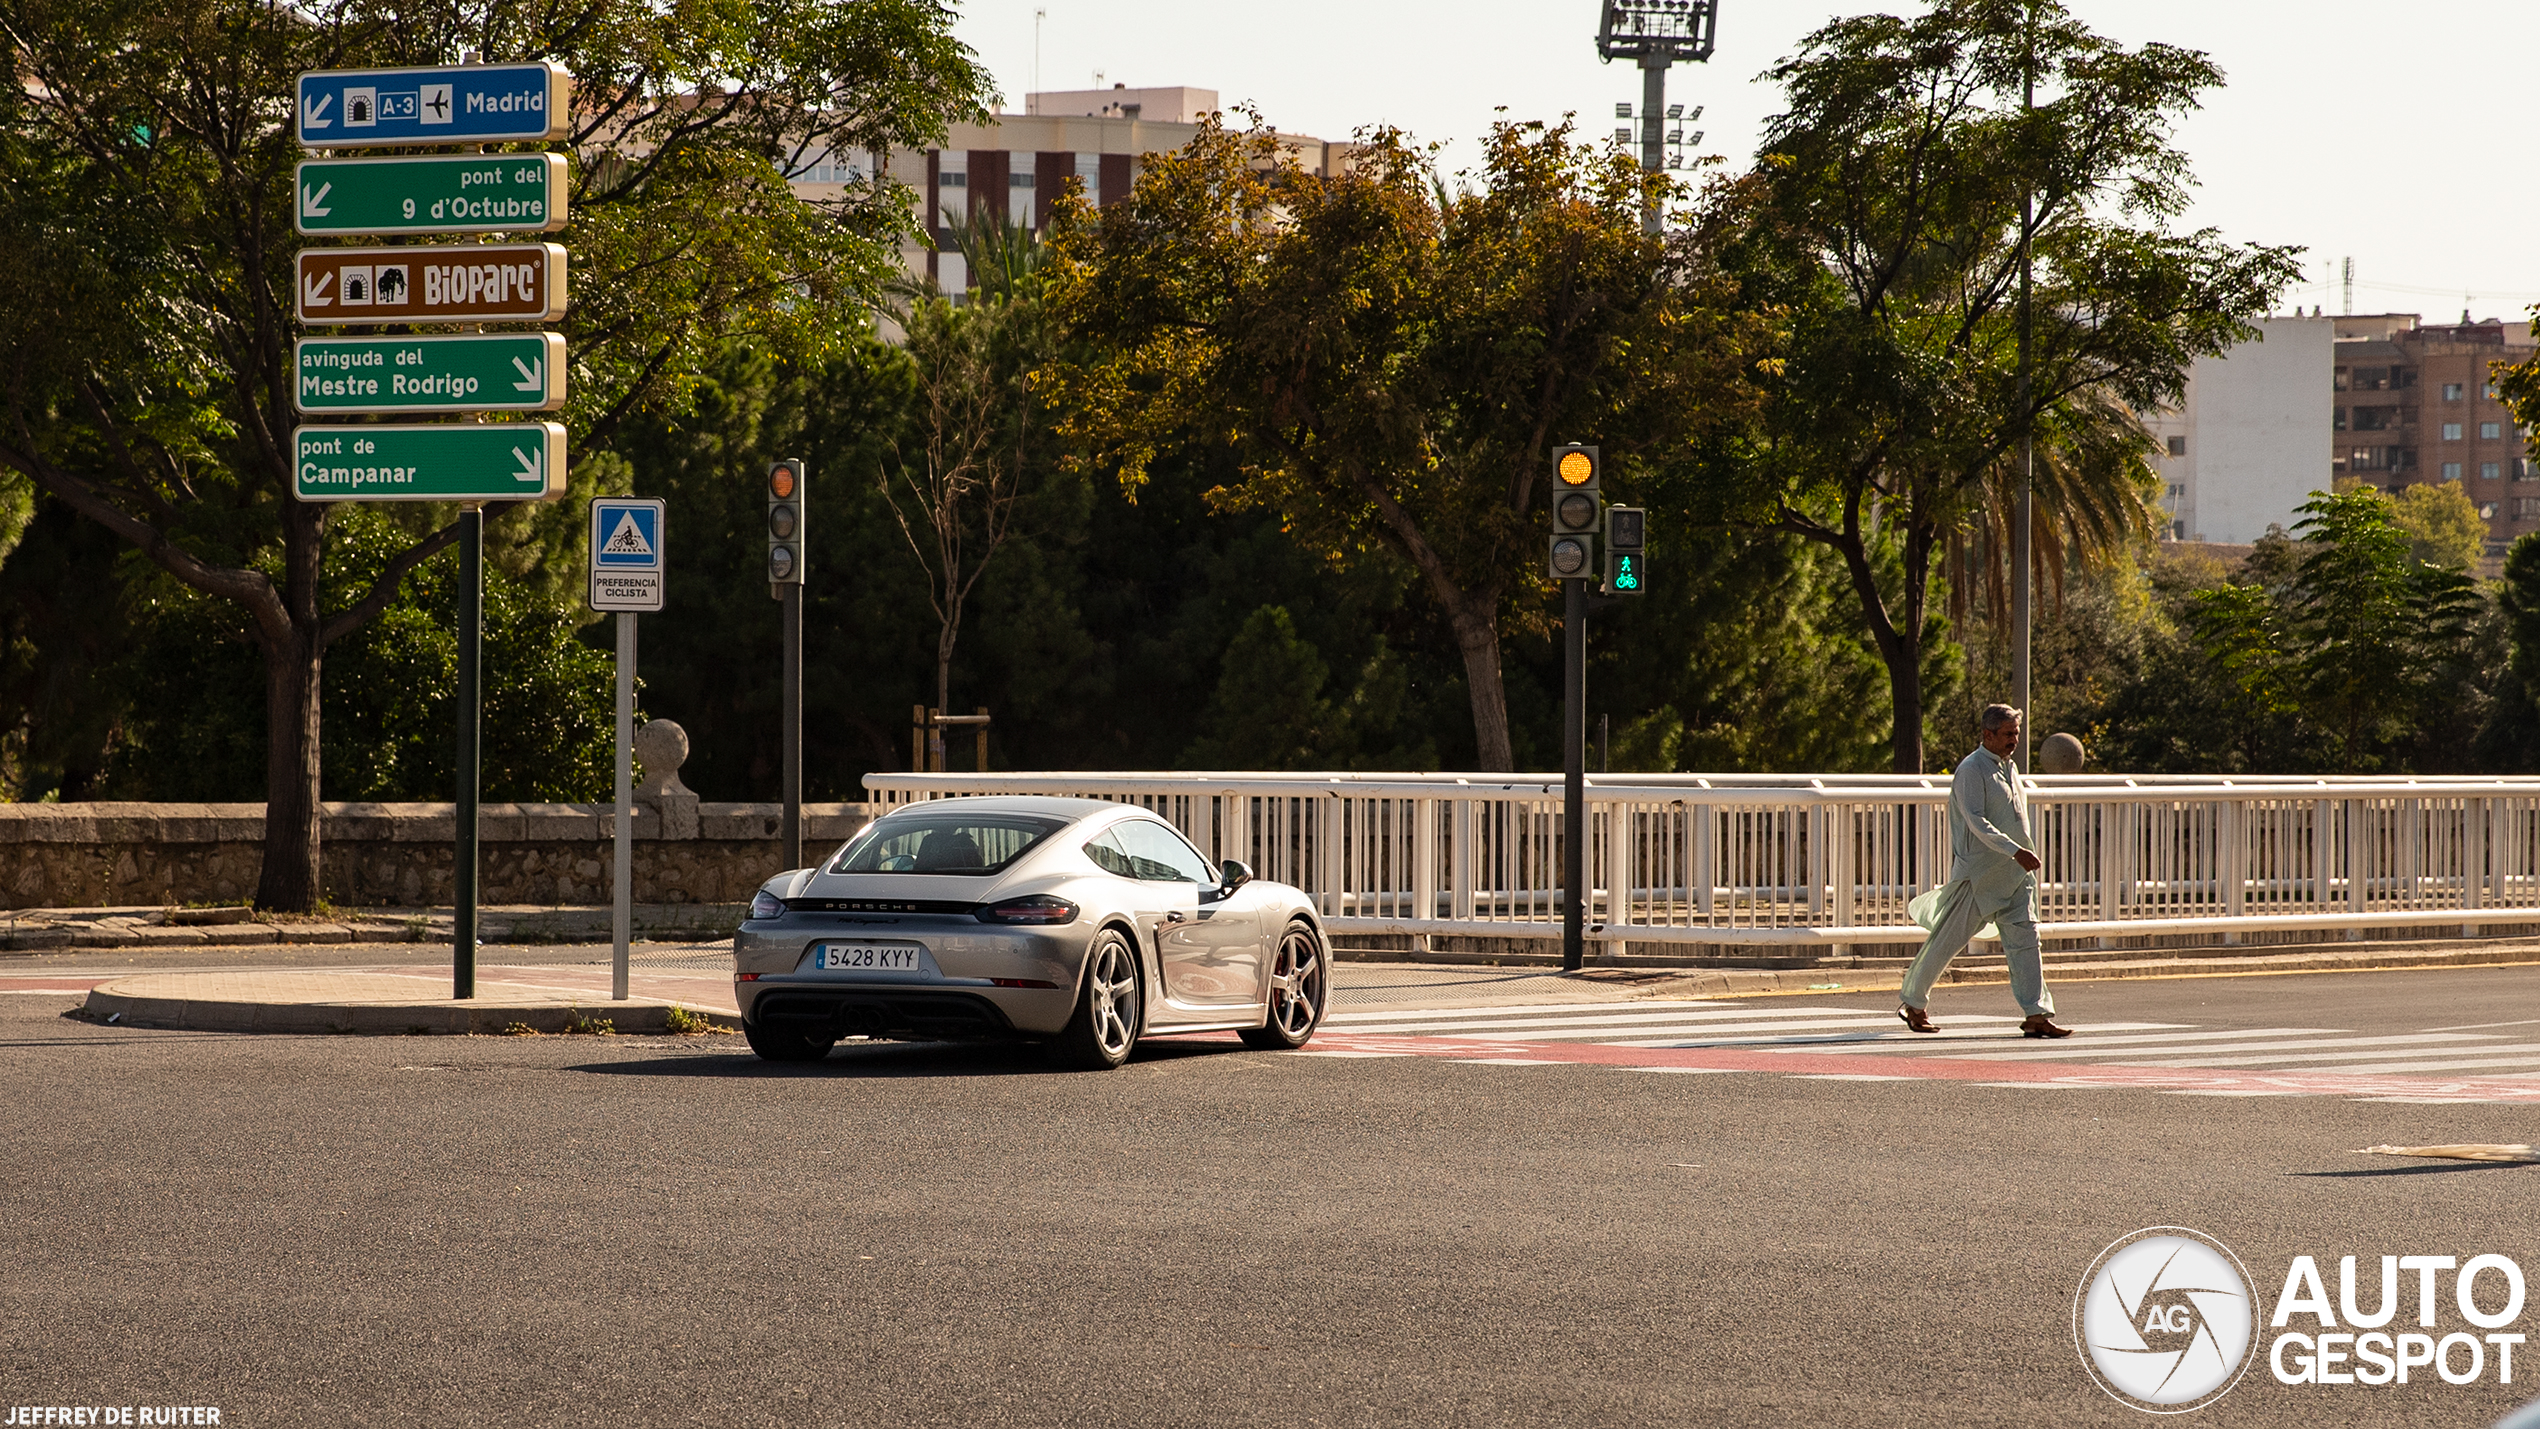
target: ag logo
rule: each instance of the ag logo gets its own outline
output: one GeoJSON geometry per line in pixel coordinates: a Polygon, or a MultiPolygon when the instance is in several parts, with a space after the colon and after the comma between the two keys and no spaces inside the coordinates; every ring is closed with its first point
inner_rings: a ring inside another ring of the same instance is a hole
{"type": "Polygon", "coordinates": [[[2162,1226],[2136,1231],[2103,1251],[2084,1276],[2074,1313],[2076,1342],[2083,1361],[2100,1387],[2121,1403],[2150,1413],[2183,1413],[2213,1402],[2235,1385],[2254,1357],[2254,1306],[2246,1273],[2235,1255],[2217,1241],[2187,1228],[2162,1226]]]}

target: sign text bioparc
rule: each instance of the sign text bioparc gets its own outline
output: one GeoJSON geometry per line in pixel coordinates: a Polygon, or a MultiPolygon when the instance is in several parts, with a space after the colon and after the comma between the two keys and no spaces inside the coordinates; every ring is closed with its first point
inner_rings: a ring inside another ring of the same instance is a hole
{"type": "Polygon", "coordinates": [[[303,249],[297,256],[296,315],[304,324],[500,321],[544,322],[562,318],[567,306],[567,254],[563,246],[551,243],[497,245],[461,243],[418,247],[303,249]]]}

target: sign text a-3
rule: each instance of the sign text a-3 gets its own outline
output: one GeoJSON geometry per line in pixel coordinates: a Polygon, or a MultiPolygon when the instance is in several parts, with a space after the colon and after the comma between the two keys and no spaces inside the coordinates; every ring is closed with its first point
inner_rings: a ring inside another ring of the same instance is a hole
{"type": "Polygon", "coordinates": [[[565,402],[565,340],[555,333],[501,333],[441,336],[302,338],[295,345],[295,401],[304,412],[380,413],[552,410],[565,402]]]}
{"type": "Polygon", "coordinates": [[[562,139],[569,133],[572,78],[553,60],[534,63],[305,72],[297,85],[297,129],[299,141],[305,147],[369,147],[562,139]]]}
{"type": "Polygon", "coordinates": [[[567,177],[564,156],[550,153],[305,160],[297,165],[296,221],[299,232],[310,235],[553,231],[567,222],[567,177]]]}
{"type": "Polygon", "coordinates": [[[294,428],[294,495],[304,501],[499,501],[551,499],[565,494],[566,432],[561,423],[541,422],[302,426],[294,428]]]}

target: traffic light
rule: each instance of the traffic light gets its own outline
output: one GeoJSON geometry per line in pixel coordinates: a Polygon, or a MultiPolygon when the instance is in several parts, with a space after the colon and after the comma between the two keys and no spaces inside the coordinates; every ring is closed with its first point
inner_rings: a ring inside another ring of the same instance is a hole
{"type": "Polygon", "coordinates": [[[807,467],[800,459],[780,459],[770,464],[767,483],[768,551],[768,578],[772,586],[801,585],[805,564],[803,533],[803,486],[807,467]]]}
{"type": "Polygon", "coordinates": [[[1605,594],[1619,596],[1635,596],[1645,593],[1646,512],[1644,508],[1610,507],[1605,514],[1605,594]]]}
{"type": "Polygon", "coordinates": [[[1552,532],[1548,562],[1549,574],[1556,580],[1592,578],[1594,539],[1602,523],[1601,464],[1598,448],[1591,446],[1566,446],[1555,450],[1555,477],[1551,498],[1552,532]]]}

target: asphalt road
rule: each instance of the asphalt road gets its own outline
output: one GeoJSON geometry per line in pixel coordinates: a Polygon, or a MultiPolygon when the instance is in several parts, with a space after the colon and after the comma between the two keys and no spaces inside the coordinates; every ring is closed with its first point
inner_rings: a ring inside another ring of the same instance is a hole
{"type": "MultiPolygon", "coordinates": [[[[0,997],[0,1405],[219,1405],[222,1424],[1633,1425],[2147,1424],[2092,1385],[2073,1346],[2072,1296],[2102,1246],[2148,1224],[2195,1226],[2233,1248],[2271,1304],[2293,1256],[2354,1256],[2507,1254],[2540,1276],[2540,1168],[2356,1156],[2374,1143],[2532,1142],[2534,1107],[1993,1086],[1950,1080],[1834,1081],[1758,1073],[1665,1076],[1611,1065],[1257,1054],[1226,1043],[1155,1046],[1117,1074],[1049,1074],[1030,1050],[850,1045],[812,1069],[763,1066],[732,1038],[265,1038],[104,1028],[62,1017],[72,998],[0,997]]],[[[2540,1019],[2540,968],[2074,985],[2062,993],[2068,1018],[2363,1031],[2540,1019]]],[[[2277,1385],[2263,1365],[2189,1423],[2220,1425],[2482,1425],[2540,1391],[2540,1361],[2516,1360],[2516,1384],[2315,1387],[2277,1385]]],[[[1943,989],[1937,1017],[2014,1012],[2000,988],[1943,989]]],[[[1884,1009],[1879,994],[1759,1003],[1884,1009]]],[[[2540,1287],[2517,1329],[2540,1331],[2540,1287]]]]}

